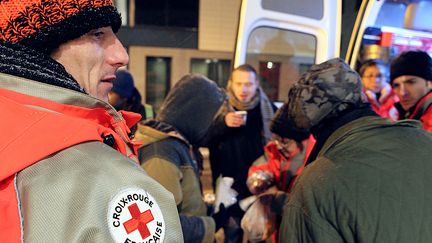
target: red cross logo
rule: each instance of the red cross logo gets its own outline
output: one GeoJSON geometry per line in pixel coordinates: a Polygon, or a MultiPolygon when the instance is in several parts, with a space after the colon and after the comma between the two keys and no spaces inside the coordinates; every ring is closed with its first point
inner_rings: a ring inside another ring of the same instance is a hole
{"type": "Polygon", "coordinates": [[[139,232],[142,238],[143,239],[148,238],[146,237],[150,236],[150,232],[147,226],[148,223],[154,220],[153,214],[151,213],[150,209],[145,211],[146,212],[141,213],[136,203],[134,203],[134,204],[128,207],[129,211],[133,218],[129,220],[124,223],[123,224],[128,234],[138,229],[139,232]]]}

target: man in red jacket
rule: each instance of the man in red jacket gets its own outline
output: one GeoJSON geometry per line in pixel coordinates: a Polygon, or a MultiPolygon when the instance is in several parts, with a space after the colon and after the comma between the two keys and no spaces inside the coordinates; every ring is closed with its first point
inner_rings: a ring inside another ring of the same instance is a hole
{"type": "Polygon", "coordinates": [[[431,90],[432,84],[432,60],[428,53],[421,51],[408,51],[398,56],[391,64],[391,84],[395,93],[399,98],[400,102],[396,103],[395,105],[399,113],[399,119],[415,119],[421,121],[425,130],[432,131],[432,94],[431,90]]]}
{"type": "Polygon", "coordinates": [[[0,158],[0,237],[2,242],[139,242],[152,240],[172,242],[183,239],[176,206],[172,195],[143,171],[137,163],[136,153],[138,145],[129,139],[130,127],[140,119],[139,115],[128,113],[117,113],[107,102],[116,70],[128,63],[128,55],[115,34],[121,25],[121,17],[110,0],[9,0],[0,2],[0,118],[0,158]]]}

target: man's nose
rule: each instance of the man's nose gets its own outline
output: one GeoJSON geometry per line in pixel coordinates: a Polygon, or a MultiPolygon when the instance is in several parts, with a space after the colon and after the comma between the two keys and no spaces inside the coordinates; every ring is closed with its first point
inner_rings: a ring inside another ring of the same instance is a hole
{"type": "Polygon", "coordinates": [[[118,38],[116,37],[114,42],[111,47],[109,51],[108,49],[109,55],[109,63],[114,66],[121,67],[127,65],[129,61],[129,56],[124,47],[118,38]]]}
{"type": "Polygon", "coordinates": [[[405,96],[409,94],[408,93],[406,89],[404,84],[401,84],[400,88],[399,89],[399,93],[401,96],[405,96]]]}

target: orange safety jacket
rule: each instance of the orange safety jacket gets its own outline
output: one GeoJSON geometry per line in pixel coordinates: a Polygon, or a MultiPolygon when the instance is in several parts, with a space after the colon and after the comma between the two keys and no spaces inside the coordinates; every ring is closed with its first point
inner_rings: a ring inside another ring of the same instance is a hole
{"type": "Polygon", "coordinates": [[[1,136],[0,143],[0,234],[4,242],[22,242],[22,229],[15,180],[17,173],[50,155],[77,144],[90,141],[99,141],[103,142],[104,138],[111,135],[114,141],[113,148],[132,159],[136,161],[137,150],[140,144],[129,139],[128,135],[130,127],[140,120],[140,115],[129,112],[119,112],[125,120],[115,121],[105,108],[88,108],[62,104],[0,88],[0,132],[1,136]]]}

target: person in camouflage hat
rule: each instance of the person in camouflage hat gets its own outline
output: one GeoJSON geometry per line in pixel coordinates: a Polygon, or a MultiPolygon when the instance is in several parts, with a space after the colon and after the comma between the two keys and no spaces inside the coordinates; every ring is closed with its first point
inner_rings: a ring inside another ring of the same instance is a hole
{"type": "Polygon", "coordinates": [[[320,123],[323,119],[327,119],[338,116],[342,112],[348,108],[361,103],[361,80],[358,74],[353,70],[340,58],[335,58],[319,65],[315,65],[310,68],[290,90],[289,94],[288,111],[288,115],[295,123],[300,128],[310,128],[320,123]]]}
{"type": "Polygon", "coordinates": [[[380,117],[373,112],[369,103],[364,103],[361,94],[361,83],[358,74],[340,59],[332,59],[322,64],[316,65],[303,75],[297,84],[290,90],[284,119],[291,120],[296,127],[309,128],[317,140],[316,144],[308,160],[308,164],[297,179],[287,199],[283,210],[279,238],[280,242],[432,242],[432,235],[429,229],[432,222],[432,210],[429,206],[432,202],[432,197],[424,197],[431,194],[432,177],[426,175],[432,174],[432,163],[430,163],[430,151],[432,151],[432,135],[423,130],[420,122],[412,120],[394,122],[380,117]]]}

